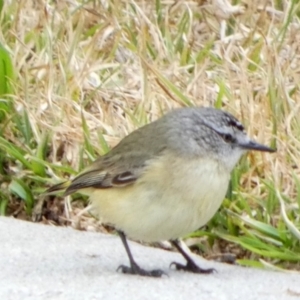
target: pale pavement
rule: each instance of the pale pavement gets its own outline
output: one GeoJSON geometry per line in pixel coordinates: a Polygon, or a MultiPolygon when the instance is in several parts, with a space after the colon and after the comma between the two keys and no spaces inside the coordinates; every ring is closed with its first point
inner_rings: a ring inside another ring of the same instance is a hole
{"type": "Polygon", "coordinates": [[[74,300],[91,299],[175,299],[199,299],[203,300],[242,299],[300,299],[300,274],[266,271],[223,264],[207,261],[197,257],[194,258],[203,267],[214,267],[219,272],[208,275],[202,275],[179,272],[169,268],[169,264],[173,261],[182,261],[182,257],[177,253],[146,247],[130,242],[135,257],[141,266],[148,268],[160,268],[170,275],[162,278],[149,278],[127,275],[116,272],[118,265],[129,263],[119,237],[97,233],[76,231],[70,228],[55,227],[31,223],[8,218],[0,217],[0,299],[6,300],[45,299],[70,299],[74,300]]]}

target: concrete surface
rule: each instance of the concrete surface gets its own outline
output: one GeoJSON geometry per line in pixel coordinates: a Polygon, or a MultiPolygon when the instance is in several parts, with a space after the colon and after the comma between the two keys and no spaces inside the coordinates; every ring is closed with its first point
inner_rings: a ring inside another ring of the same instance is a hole
{"type": "Polygon", "coordinates": [[[179,254],[143,246],[130,241],[134,255],[139,264],[147,269],[160,268],[170,275],[159,278],[148,278],[122,274],[115,271],[119,265],[129,263],[119,237],[97,233],[76,231],[70,228],[55,227],[32,223],[8,218],[0,217],[0,299],[10,300],[29,299],[109,299],[199,299],[203,300],[224,299],[295,299],[300,298],[300,274],[268,271],[239,267],[208,261],[195,257],[199,264],[204,267],[213,267],[217,269],[218,273],[207,275],[192,274],[169,269],[170,261],[183,261],[179,254]]]}

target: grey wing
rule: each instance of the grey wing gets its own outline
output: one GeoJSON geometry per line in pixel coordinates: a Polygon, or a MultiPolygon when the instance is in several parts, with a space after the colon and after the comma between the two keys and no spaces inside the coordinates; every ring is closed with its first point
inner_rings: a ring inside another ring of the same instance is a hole
{"type": "Polygon", "coordinates": [[[91,187],[98,189],[110,188],[116,186],[120,187],[132,184],[143,174],[150,160],[154,159],[162,154],[167,149],[166,145],[168,129],[167,124],[160,126],[164,119],[163,118],[155,122],[149,124],[133,132],[124,138],[118,145],[105,155],[99,158],[89,167],[80,174],[74,179],[66,190],[65,195],[68,195],[78,190],[91,187]]]}
{"type": "Polygon", "coordinates": [[[72,180],[71,184],[70,184],[63,195],[66,196],[82,189],[89,188],[101,189],[110,188],[116,186],[120,187],[129,185],[133,183],[142,175],[149,160],[149,156],[141,153],[135,153],[135,155],[115,155],[111,156],[109,155],[99,158],[89,167],[72,180]]]}

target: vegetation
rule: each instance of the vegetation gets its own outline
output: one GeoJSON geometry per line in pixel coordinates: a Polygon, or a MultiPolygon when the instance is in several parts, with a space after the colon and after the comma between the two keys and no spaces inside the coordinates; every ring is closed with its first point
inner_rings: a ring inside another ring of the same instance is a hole
{"type": "Polygon", "coordinates": [[[221,209],[207,226],[187,237],[186,241],[193,250],[209,258],[221,253],[230,252],[236,254],[238,263],[245,265],[299,269],[300,253],[299,213],[300,195],[300,117],[300,98],[299,81],[300,61],[299,42],[300,38],[299,3],[294,0],[281,0],[253,1],[246,6],[236,0],[233,7],[224,0],[223,6],[201,1],[142,1],[109,0],[103,1],[0,1],[1,16],[0,57],[0,214],[72,226],[90,230],[104,229],[99,223],[86,212],[87,200],[78,194],[71,198],[50,197],[44,202],[40,195],[46,187],[74,175],[98,155],[105,153],[129,132],[157,118],[174,107],[197,105],[225,108],[239,118],[246,126],[250,135],[260,142],[278,148],[277,154],[248,153],[233,173],[229,191],[221,209]]]}

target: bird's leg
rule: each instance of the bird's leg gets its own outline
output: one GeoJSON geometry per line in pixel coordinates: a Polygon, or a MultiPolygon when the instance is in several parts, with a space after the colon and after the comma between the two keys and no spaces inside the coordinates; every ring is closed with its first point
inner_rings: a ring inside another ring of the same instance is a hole
{"type": "Polygon", "coordinates": [[[203,269],[198,266],[192,259],[182,248],[178,240],[172,240],[171,242],[174,247],[181,253],[186,260],[187,261],[186,265],[175,262],[172,262],[170,266],[175,265],[176,269],[178,270],[182,270],[194,273],[209,274],[215,271],[215,269],[211,268],[207,269],[203,269]]]}
{"type": "Polygon", "coordinates": [[[132,254],[128,245],[127,240],[125,234],[121,231],[117,231],[121,239],[127,253],[130,263],[130,267],[124,265],[120,265],[117,270],[121,270],[123,272],[122,273],[138,275],[144,276],[155,277],[161,277],[161,276],[166,273],[159,269],[148,271],[143,269],[137,264],[133,258],[132,254]]]}

